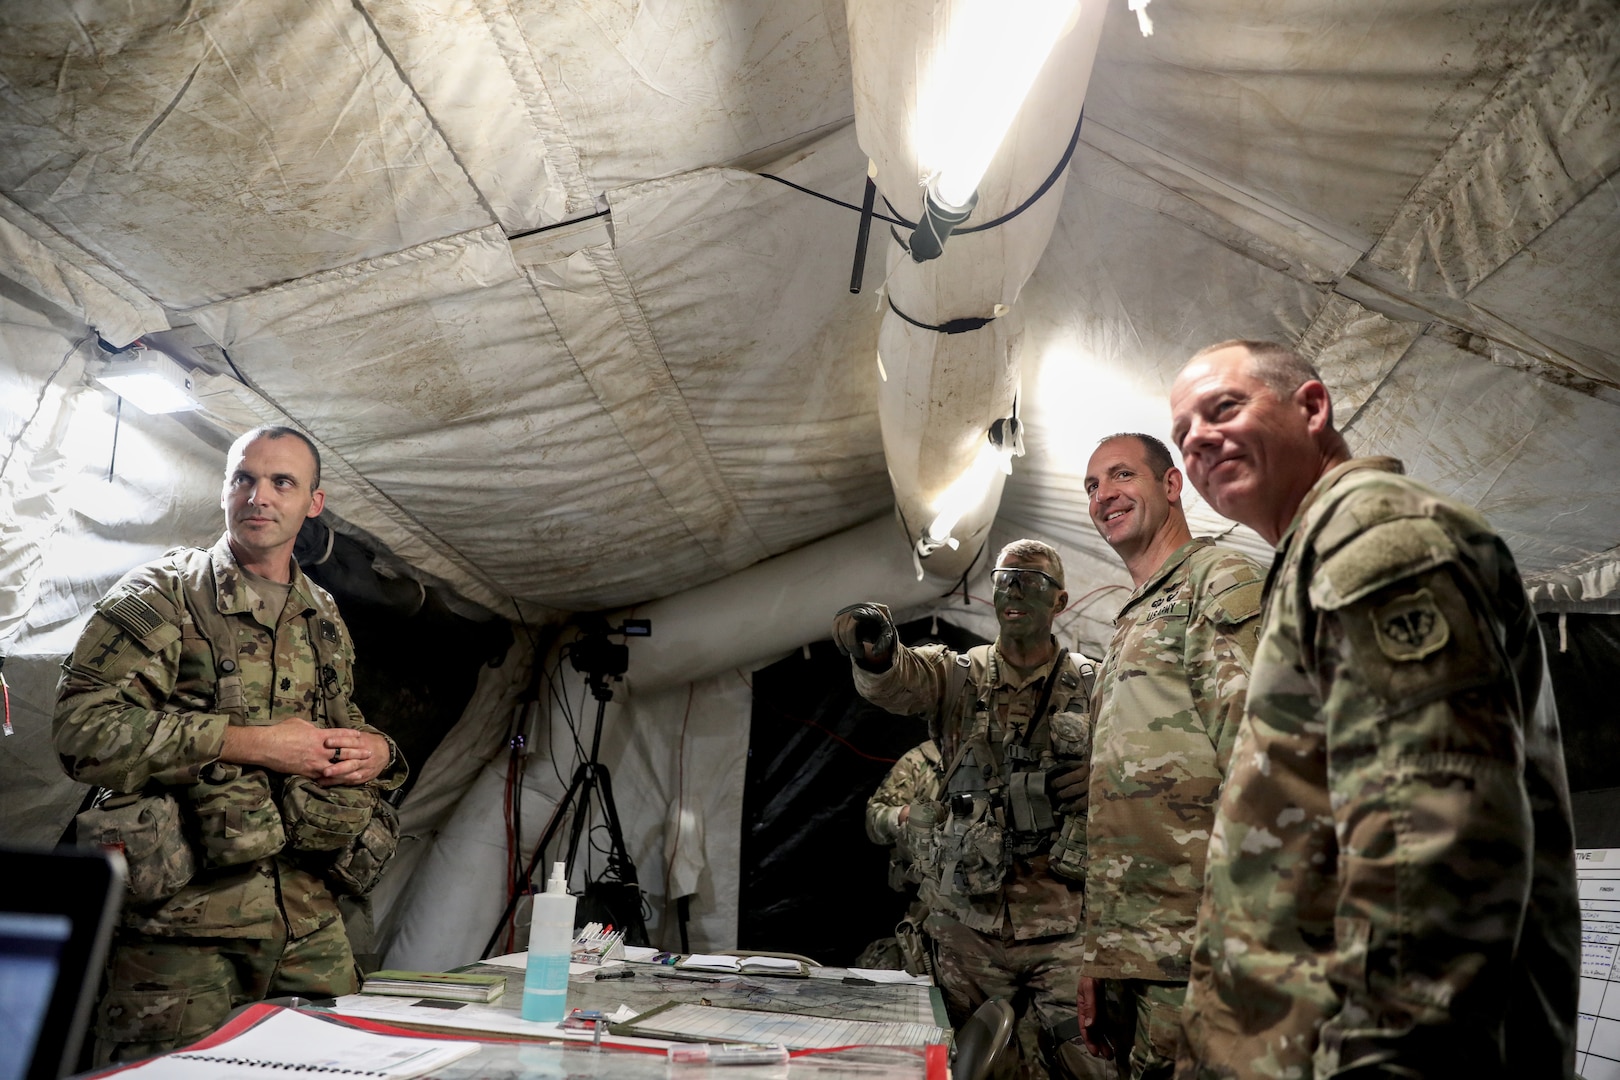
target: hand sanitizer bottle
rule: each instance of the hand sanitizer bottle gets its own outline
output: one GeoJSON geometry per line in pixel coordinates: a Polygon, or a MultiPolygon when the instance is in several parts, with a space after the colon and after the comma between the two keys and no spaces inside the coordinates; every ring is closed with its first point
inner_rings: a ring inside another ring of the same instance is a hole
{"type": "Polygon", "coordinates": [[[544,893],[533,896],[532,918],[521,1014],[524,1020],[559,1023],[565,1016],[569,964],[572,952],[576,898],[568,893],[564,862],[555,862],[544,893]]]}

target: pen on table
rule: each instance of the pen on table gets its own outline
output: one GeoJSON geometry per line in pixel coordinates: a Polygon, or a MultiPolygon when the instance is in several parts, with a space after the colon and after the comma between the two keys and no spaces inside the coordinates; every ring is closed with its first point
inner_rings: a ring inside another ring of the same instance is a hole
{"type": "Polygon", "coordinates": [[[597,981],[616,979],[634,978],[635,972],[627,967],[621,967],[610,970],[596,972],[593,978],[597,981]]]}
{"type": "Polygon", "coordinates": [[[737,978],[737,976],[715,975],[702,975],[670,970],[656,973],[657,978],[710,983],[718,983],[730,978],[737,978]]]}

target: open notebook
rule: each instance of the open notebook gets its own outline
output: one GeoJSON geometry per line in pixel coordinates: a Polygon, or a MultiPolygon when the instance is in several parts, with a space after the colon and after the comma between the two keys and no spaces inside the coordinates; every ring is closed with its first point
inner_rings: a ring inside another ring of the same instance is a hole
{"type": "Polygon", "coordinates": [[[736,956],[721,954],[693,954],[680,960],[675,966],[679,969],[698,971],[793,977],[808,977],[808,971],[804,963],[792,959],[769,956],[736,956]]]}
{"type": "Polygon", "coordinates": [[[289,1076],[348,1077],[360,1080],[410,1080],[478,1051],[479,1043],[376,1033],[273,1005],[261,1004],[247,1009],[218,1033],[182,1050],[168,1053],[111,1074],[122,1080],[220,1080],[224,1078],[289,1076]]]}

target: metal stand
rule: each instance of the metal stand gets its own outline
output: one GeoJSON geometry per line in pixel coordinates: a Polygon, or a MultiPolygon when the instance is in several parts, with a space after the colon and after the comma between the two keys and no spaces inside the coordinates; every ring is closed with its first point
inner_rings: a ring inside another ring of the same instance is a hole
{"type": "MultiPolygon", "coordinates": [[[[620,914],[615,926],[624,931],[626,944],[645,945],[649,939],[641,913],[637,872],[627,850],[612,792],[609,770],[599,763],[599,750],[606,704],[613,696],[605,676],[593,673],[588,676],[592,695],[597,701],[596,724],[589,757],[576,768],[567,791],[557,805],[520,878],[522,883],[531,883],[545,851],[557,834],[568,810],[572,808],[574,814],[565,858],[566,872],[571,880],[581,838],[594,796],[606,820],[610,836],[609,871],[617,871],[619,885],[635,896],[633,912],[620,914]]],[[[489,956],[519,902],[521,890],[511,897],[481,955],[481,959],[489,956]]]]}

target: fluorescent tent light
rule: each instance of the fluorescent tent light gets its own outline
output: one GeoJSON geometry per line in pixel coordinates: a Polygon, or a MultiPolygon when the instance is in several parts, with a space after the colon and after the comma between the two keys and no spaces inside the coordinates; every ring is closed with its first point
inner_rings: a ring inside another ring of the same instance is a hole
{"type": "Polygon", "coordinates": [[[189,373],[167,355],[150,349],[145,349],[132,359],[108,360],[94,376],[96,381],[148,414],[156,414],[195,410],[201,406],[192,393],[192,383],[189,373]]]}
{"type": "Polygon", "coordinates": [[[919,163],[938,202],[947,208],[960,209],[969,206],[985,172],[1056,43],[1072,28],[1080,10],[1078,0],[960,0],[952,5],[944,48],[934,60],[919,94],[916,139],[919,163]]]}
{"type": "Polygon", "coordinates": [[[942,546],[958,549],[959,542],[951,535],[960,519],[982,503],[997,473],[1011,475],[1011,457],[1017,452],[1013,445],[999,446],[987,441],[971,464],[941,495],[934,505],[936,515],[917,542],[918,555],[926,556],[942,546]]]}

